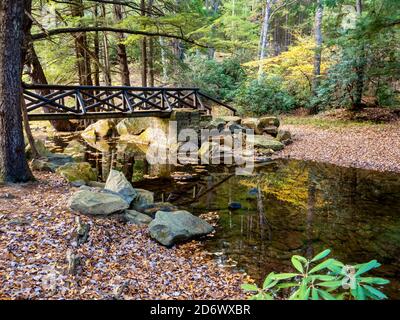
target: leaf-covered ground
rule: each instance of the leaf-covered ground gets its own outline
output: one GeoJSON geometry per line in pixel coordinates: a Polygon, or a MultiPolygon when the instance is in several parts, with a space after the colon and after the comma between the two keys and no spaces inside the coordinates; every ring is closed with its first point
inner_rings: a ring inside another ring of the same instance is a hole
{"type": "Polygon", "coordinates": [[[38,182],[16,185],[0,185],[0,299],[190,299],[244,299],[240,286],[245,281],[245,275],[219,267],[202,248],[201,243],[196,241],[168,249],[151,240],[146,229],[125,224],[114,219],[94,219],[80,215],[81,221],[91,224],[89,240],[79,247],[74,246],[75,214],[68,209],[66,204],[73,190],[60,178],[53,174],[36,174],[38,182]],[[75,275],[67,274],[66,254],[69,249],[82,259],[75,275]]]}
{"type": "Polygon", "coordinates": [[[306,121],[305,124],[297,124],[283,125],[281,128],[289,130],[292,133],[294,142],[277,155],[281,157],[330,163],[347,167],[352,167],[382,171],[400,172],[400,122],[394,122],[387,124],[383,124],[375,125],[371,124],[363,125],[351,125],[330,127],[328,126],[318,126],[314,124],[308,125],[306,121]]]}

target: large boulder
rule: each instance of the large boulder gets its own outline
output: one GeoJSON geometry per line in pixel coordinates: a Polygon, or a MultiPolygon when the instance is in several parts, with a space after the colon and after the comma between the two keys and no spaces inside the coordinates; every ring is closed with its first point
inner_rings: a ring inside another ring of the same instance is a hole
{"type": "Polygon", "coordinates": [[[206,235],[210,233],[214,230],[210,224],[186,211],[179,211],[171,212],[157,211],[155,218],[149,225],[150,236],[163,245],[167,246],[171,246],[177,243],[182,242],[197,237],[206,235]]]}
{"type": "Polygon", "coordinates": [[[254,135],[254,147],[264,149],[271,149],[274,151],[278,151],[283,149],[284,147],[284,145],[280,142],[274,139],[272,139],[268,136],[260,135],[254,135]]]}
{"type": "Polygon", "coordinates": [[[122,211],[128,209],[129,205],[123,198],[116,194],[111,193],[107,192],[98,192],[86,189],[82,189],[73,194],[68,204],[71,210],[77,211],[84,214],[97,215],[108,215],[122,211]]]}
{"type": "Polygon", "coordinates": [[[280,126],[280,122],[278,118],[274,116],[265,116],[260,118],[259,119],[258,124],[260,128],[263,128],[271,126],[279,127],[280,126]]]}
{"type": "Polygon", "coordinates": [[[259,122],[259,119],[257,118],[246,118],[242,119],[241,125],[246,128],[248,128],[254,130],[255,133],[260,133],[258,126],[259,122]]]}
{"type": "Polygon", "coordinates": [[[279,130],[277,136],[277,140],[281,142],[282,142],[286,141],[291,140],[292,137],[290,132],[287,130],[279,130]]]}
{"type": "Polygon", "coordinates": [[[108,119],[103,119],[105,120],[100,120],[88,126],[81,134],[82,138],[88,141],[94,141],[98,138],[103,138],[107,137],[111,135],[113,130],[115,127],[115,125],[113,121],[108,119]]]}
{"type": "Polygon", "coordinates": [[[253,129],[256,134],[260,134],[267,133],[276,136],[279,125],[280,125],[279,120],[277,117],[267,116],[266,117],[256,118],[246,118],[242,120],[242,126],[252,129],[253,129]]]}
{"type": "Polygon", "coordinates": [[[71,182],[79,180],[82,180],[86,182],[97,180],[97,172],[96,170],[92,168],[90,164],[86,162],[81,162],[79,163],[68,163],[64,165],[59,167],[56,169],[56,173],[57,173],[64,177],[67,181],[71,182]]]}
{"type": "Polygon", "coordinates": [[[32,170],[41,171],[55,172],[57,168],[64,165],[68,163],[74,162],[74,159],[70,156],[56,153],[54,154],[50,153],[47,157],[42,157],[39,159],[33,159],[31,163],[31,166],[32,170]]]}
{"type": "Polygon", "coordinates": [[[150,191],[143,189],[136,188],[137,195],[131,205],[133,209],[141,211],[140,210],[144,208],[145,208],[154,203],[154,193],[150,191]]]}
{"type": "Polygon", "coordinates": [[[117,193],[129,204],[137,197],[138,193],[132,186],[130,182],[126,179],[125,175],[121,172],[116,170],[110,170],[110,172],[106,182],[104,190],[108,190],[117,193]]]}
{"type": "Polygon", "coordinates": [[[145,214],[139,212],[135,210],[126,210],[124,215],[124,219],[128,222],[135,225],[148,225],[153,219],[149,216],[145,214]]]}

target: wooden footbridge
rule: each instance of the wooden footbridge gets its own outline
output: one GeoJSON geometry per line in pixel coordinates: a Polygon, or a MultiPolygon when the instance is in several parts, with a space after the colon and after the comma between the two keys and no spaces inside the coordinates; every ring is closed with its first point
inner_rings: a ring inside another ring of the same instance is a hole
{"type": "Polygon", "coordinates": [[[29,120],[59,120],[82,119],[96,119],[142,117],[154,116],[159,117],[169,117],[172,111],[184,108],[196,109],[205,114],[211,114],[211,106],[204,101],[225,107],[235,114],[236,110],[230,106],[201,92],[198,88],[141,87],[111,86],[75,86],[53,85],[33,85],[23,84],[23,91],[29,120]]]}

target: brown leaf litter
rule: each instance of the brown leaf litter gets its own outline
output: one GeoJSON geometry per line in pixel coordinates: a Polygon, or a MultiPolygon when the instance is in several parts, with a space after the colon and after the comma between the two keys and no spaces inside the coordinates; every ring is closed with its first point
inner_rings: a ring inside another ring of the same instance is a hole
{"type": "Polygon", "coordinates": [[[122,223],[115,219],[98,219],[80,215],[81,222],[90,224],[90,235],[88,241],[78,248],[74,242],[75,214],[67,208],[67,201],[74,190],[57,175],[46,173],[36,173],[37,182],[11,185],[0,185],[0,299],[242,299],[246,297],[239,288],[241,284],[249,280],[246,275],[218,266],[205,251],[199,241],[194,241],[168,249],[151,240],[146,229],[122,223]],[[75,276],[67,273],[67,252],[80,258],[75,276]]]}

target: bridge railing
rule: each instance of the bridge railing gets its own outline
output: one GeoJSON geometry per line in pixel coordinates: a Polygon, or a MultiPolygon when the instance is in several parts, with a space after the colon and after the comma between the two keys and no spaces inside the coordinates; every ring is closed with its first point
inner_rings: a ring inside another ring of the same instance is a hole
{"type": "Polygon", "coordinates": [[[115,118],[149,116],[168,116],[172,110],[176,109],[185,108],[197,109],[205,113],[211,113],[211,108],[205,104],[202,99],[206,99],[219,104],[235,112],[235,109],[215,99],[204,94],[197,88],[142,87],[110,86],[80,86],[46,85],[39,84],[33,85],[24,84],[24,96],[29,118],[31,120],[85,119],[115,118]],[[42,109],[45,112],[37,112],[42,109]]]}

